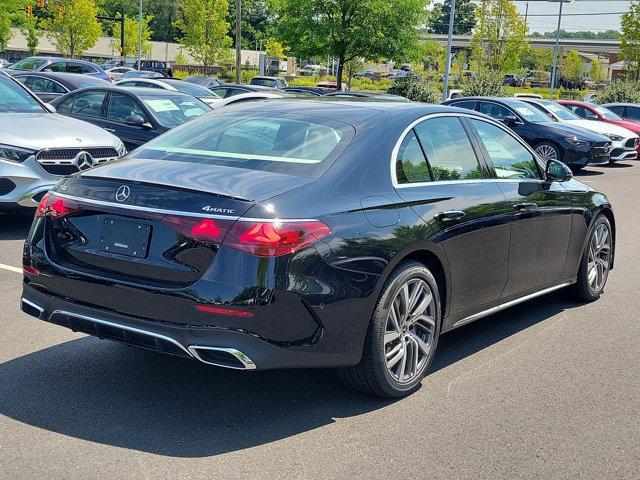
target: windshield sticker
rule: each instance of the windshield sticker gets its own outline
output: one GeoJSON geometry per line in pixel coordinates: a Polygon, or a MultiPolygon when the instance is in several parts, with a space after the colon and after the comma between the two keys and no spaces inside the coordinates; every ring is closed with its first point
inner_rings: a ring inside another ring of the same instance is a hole
{"type": "Polygon", "coordinates": [[[168,99],[148,99],[144,101],[151,109],[158,113],[163,112],[180,110],[180,108],[172,101],[168,99]]]}

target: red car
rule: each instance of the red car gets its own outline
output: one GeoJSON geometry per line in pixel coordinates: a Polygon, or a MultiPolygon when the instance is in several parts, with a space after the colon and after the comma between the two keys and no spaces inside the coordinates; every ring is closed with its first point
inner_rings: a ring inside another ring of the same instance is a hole
{"type": "MultiPolygon", "coordinates": [[[[617,125],[625,128],[639,135],[640,135],[640,123],[626,120],[620,117],[610,110],[600,105],[587,102],[568,100],[560,100],[558,103],[568,108],[581,118],[597,121],[601,121],[617,125]]],[[[640,144],[636,149],[636,150],[640,156],[640,144]]]]}

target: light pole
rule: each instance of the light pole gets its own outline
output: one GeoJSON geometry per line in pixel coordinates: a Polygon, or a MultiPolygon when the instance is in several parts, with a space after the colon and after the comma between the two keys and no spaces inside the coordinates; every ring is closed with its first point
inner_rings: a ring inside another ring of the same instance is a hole
{"type": "Polygon", "coordinates": [[[242,0],[236,0],[236,37],[235,41],[236,45],[236,83],[241,83],[241,16],[242,0]]]}
{"type": "Polygon", "coordinates": [[[447,100],[448,96],[448,85],[450,73],[451,64],[452,42],[456,4],[456,0],[451,0],[448,36],[447,49],[445,69],[443,91],[443,101],[447,100]]]}
{"type": "Polygon", "coordinates": [[[554,47],[553,63],[552,70],[550,92],[550,97],[553,98],[556,80],[557,74],[557,62],[559,43],[561,23],[563,4],[566,3],[573,3],[575,0],[547,0],[553,2],[560,3],[556,35],[556,39],[554,47]]]}
{"type": "Polygon", "coordinates": [[[137,57],[138,63],[138,70],[141,70],[142,48],[142,27],[143,19],[142,4],[142,0],[139,0],[139,14],[138,37],[138,53],[137,57]]]}

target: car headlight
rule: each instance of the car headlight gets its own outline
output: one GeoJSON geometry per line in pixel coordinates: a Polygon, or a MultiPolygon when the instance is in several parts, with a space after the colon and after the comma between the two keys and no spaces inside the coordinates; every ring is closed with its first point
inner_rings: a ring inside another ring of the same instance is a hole
{"type": "Polygon", "coordinates": [[[35,154],[35,151],[27,149],[6,145],[0,145],[0,159],[14,162],[21,163],[28,159],[30,156],[35,154]]]}
{"type": "Polygon", "coordinates": [[[122,142],[122,141],[119,140],[118,143],[115,148],[118,154],[118,157],[120,157],[124,156],[127,152],[126,148],[122,142]]]}
{"type": "Polygon", "coordinates": [[[565,138],[566,141],[572,145],[576,147],[581,148],[587,147],[591,145],[591,141],[579,140],[575,135],[570,137],[565,138]]]}
{"type": "Polygon", "coordinates": [[[611,134],[607,134],[605,133],[604,135],[613,141],[618,142],[623,140],[623,137],[618,135],[611,134]]]}

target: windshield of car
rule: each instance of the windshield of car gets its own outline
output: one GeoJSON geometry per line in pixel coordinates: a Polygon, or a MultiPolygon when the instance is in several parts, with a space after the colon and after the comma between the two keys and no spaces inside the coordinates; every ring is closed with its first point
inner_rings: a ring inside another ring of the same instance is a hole
{"type": "Polygon", "coordinates": [[[219,96],[212,92],[208,89],[198,85],[189,83],[182,81],[178,81],[167,79],[166,78],[165,82],[174,87],[181,92],[194,96],[198,98],[220,98],[219,96]]]}
{"type": "Polygon", "coordinates": [[[210,110],[206,104],[191,96],[187,95],[147,95],[141,94],[139,96],[143,103],[149,108],[156,119],[163,125],[172,128],[181,124],[210,110]]]}
{"type": "Polygon", "coordinates": [[[520,101],[518,104],[511,104],[510,106],[515,110],[523,117],[527,120],[531,122],[538,123],[550,122],[549,117],[534,107],[520,101]]]}
{"type": "Polygon", "coordinates": [[[219,112],[199,118],[188,124],[170,131],[135,150],[131,157],[138,158],[167,160],[225,166],[311,177],[318,177],[339,156],[355,133],[353,127],[344,123],[305,115],[298,115],[295,119],[287,116],[280,117],[269,114],[257,114],[244,111],[232,113],[219,112]]]}
{"type": "Polygon", "coordinates": [[[262,78],[253,78],[250,83],[252,85],[256,85],[260,86],[271,87],[275,85],[276,84],[275,80],[262,78]]]}
{"type": "Polygon", "coordinates": [[[27,58],[17,62],[10,67],[14,70],[31,71],[35,70],[45,64],[48,60],[36,58],[27,58]]]}
{"type": "Polygon", "coordinates": [[[0,112],[7,113],[20,113],[43,112],[43,107],[16,82],[3,75],[0,75],[0,112]]]}
{"type": "Polygon", "coordinates": [[[597,105],[594,104],[589,106],[594,110],[605,118],[605,119],[613,121],[623,121],[622,118],[617,115],[610,110],[604,107],[597,105]]]}
{"type": "Polygon", "coordinates": [[[551,101],[539,102],[544,106],[557,117],[562,120],[580,120],[580,117],[567,108],[561,105],[551,101]]]}

